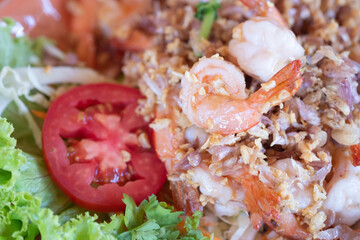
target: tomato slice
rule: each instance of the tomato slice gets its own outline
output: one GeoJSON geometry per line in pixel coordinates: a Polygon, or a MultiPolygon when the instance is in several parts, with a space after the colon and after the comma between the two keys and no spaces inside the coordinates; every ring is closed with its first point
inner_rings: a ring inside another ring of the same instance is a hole
{"type": "Polygon", "coordinates": [[[350,146],[351,153],[352,155],[352,162],[355,167],[358,166],[360,166],[360,142],[359,144],[353,145],[350,146]]]}
{"type": "Polygon", "coordinates": [[[42,135],[44,156],[47,168],[52,178],[59,188],[75,203],[90,210],[106,212],[124,211],[125,206],[122,200],[124,193],[130,195],[138,204],[150,195],[158,192],[166,179],[166,171],[164,166],[152,149],[145,149],[139,146],[136,135],[149,130],[147,124],[141,116],[137,115],[135,111],[138,100],[143,97],[138,90],[117,84],[102,83],[86,85],[74,88],[62,95],[53,102],[48,111],[44,122],[42,135]]]}

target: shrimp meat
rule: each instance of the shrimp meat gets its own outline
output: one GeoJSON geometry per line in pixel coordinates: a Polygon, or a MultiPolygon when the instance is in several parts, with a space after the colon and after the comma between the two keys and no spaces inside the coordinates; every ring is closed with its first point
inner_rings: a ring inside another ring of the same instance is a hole
{"type": "Polygon", "coordinates": [[[297,91],[301,85],[302,81],[300,70],[301,60],[296,60],[286,66],[272,77],[269,82],[257,91],[246,98],[244,77],[242,73],[239,69],[229,62],[225,61],[221,58],[214,56],[210,58],[204,58],[195,64],[182,80],[182,89],[180,93],[180,99],[182,102],[182,109],[192,123],[209,131],[224,134],[231,134],[244,131],[258,124],[262,114],[267,112],[270,108],[290,99],[297,91]]]}
{"type": "Polygon", "coordinates": [[[251,175],[248,171],[244,170],[235,179],[240,182],[245,192],[245,198],[244,202],[250,214],[251,222],[254,228],[258,230],[260,228],[262,220],[277,233],[283,236],[295,239],[307,239],[310,235],[298,222],[295,217],[287,207],[280,209],[280,195],[260,181],[258,177],[251,175]]]}
{"type": "Polygon", "coordinates": [[[254,11],[255,15],[258,16],[270,18],[274,20],[280,24],[286,27],[288,27],[287,23],[286,22],[281,14],[272,2],[268,0],[240,0],[243,4],[253,11],[254,11]]]}

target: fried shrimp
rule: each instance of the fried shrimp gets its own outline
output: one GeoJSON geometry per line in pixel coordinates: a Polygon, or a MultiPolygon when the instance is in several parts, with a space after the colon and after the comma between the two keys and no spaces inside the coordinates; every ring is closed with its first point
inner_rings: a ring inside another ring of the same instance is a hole
{"type": "Polygon", "coordinates": [[[300,87],[302,82],[300,70],[301,63],[298,59],[289,64],[272,77],[269,83],[262,86],[259,90],[247,97],[245,91],[245,83],[243,75],[240,70],[230,63],[217,56],[209,58],[203,58],[191,68],[190,72],[187,72],[182,80],[182,89],[180,93],[180,99],[182,102],[182,109],[192,123],[207,130],[209,132],[215,132],[223,134],[231,134],[245,131],[258,123],[262,114],[266,112],[272,107],[277,105],[291,98],[300,87]]]}
{"type": "Polygon", "coordinates": [[[139,51],[147,49],[153,46],[152,38],[136,28],[137,23],[141,15],[145,14],[151,5],[151,1],[147,0],[124,0],[120,1],[114,0],[108,0],[106,1],[100,1],[99,9],[97,14],[101,31],[111,40],[110,42],[117,48],[122,50],[139,51]]]}
{"type": "Polygon", "coordinates": [[[233,38],[229,43],[229,51],[237,60],[237,62],[241,69],[256,79],[262,82],[267,82],[271,77],[274,74],[291,61],[299,58],[304,55],[304,50],[297,41],[295,35],[287,28],[270,19],[257,17],[239,25],[233,29],[233,38]]]}
{"type": "Polygon", "coordinates": [[[359,220],[360,212],[360,201],[359,197],[360,189],[360,178],[359,180],[360,167],[352,165],[352,156],[350,148],[346,147],[346,148],[343,147],[336,150],[333,156],[335,164],[335,170],[334,174],[326,188],[327,192],[327,198],[325,202],[324,206],[328,209],[335,212],[336,216],[335,224],[345,224],[350,226],[359,220]]]}
{"type": "Polygon", "coordinates": [[[304,50],[301,45],[297,42],[295,34],[290,30],[279,12],[270,2],[262,0],[256,0],[247,1],[240,1],[254,11],[257,16],[240,24],[233,29],[233,38],[229,43],[229,51],[231,55],[237,59],[237,63],[243,71],[261,82],[266,82],[278,71],[293,60],[298,59],[304,55],[304,50]]]}
{"type": "Polygon", "coordinates": [[[168,175],[173,177],[175,179],[170,182],[170,188],[173,196],[175,208],[184,212],[188,215],[192,214],[196,211],[202,211],[203,207],[199,201],[199,191],[195,188],[184,182],[178,179],[181,173],[176,168],[176,152],[185,141],[183,132],[178,128],[175,120],[177,117],[177,113],[181,110],[177,103],[178,101],[178,90],[173,88],[173,91],[169,92],[165,101],[166,105],[158,105],[156,109],[156,120],[152,125],[154,132],[154,144],[156,152],[160,159],[164,162],[168,175]]]}
{"type": "Polygon", "coordinates": [[[240,0],[242,3],[255,13],[255,15],[272,19],[276,21],[280,24],[286,27],[289,27],[279,11],[278,10],[273,3],[267,0],[240,0]]]}
{"type": "Polygon", "coordinates": [[[244,190],[245,194],[244,202],[251,215],[251,222],[254,228],[258,230],[262,224],[262,220],[279,234],[285,236],[295,239],[305,239],[310,236],[302,226],[298,222],[295,217],[288,208],[282,208],[280,211],[279,205],[281,201],[280,195],[260,181],[258,177],[252,175],[244,169],[241,174],[238,174],[237,181],[239,181],[244,190]]]}

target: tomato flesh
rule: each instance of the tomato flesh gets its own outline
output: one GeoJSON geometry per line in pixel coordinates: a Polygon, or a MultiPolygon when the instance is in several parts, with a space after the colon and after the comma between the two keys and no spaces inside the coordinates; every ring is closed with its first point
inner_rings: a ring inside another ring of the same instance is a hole
{"type": "MultiPolygon", "coordinates": [[[[66,140],[69,145],[67,150],[69,159],[71,163],[79,163],[95,161],[98,165],[94,179],[94,184],[103,184],[111,182],[125,184],[126,181],[133,180],[135,174],[132,167],[127,165],[131,158],[131,154],[129,152],[129,147],[133,146],[137,146],[137,134],[129,132],[120,125],[121,119],[119,115],[121,110],[116,108],[110,104],[99,104],[88,108],[83,112],[79,112],[78,120],[85,126],[91,127],[92,131],[101,133],[103,135],[97,137],[101,139],[84,138],[80,140],[76,140],[76,138],[70,138],[66,140]]],[[[78,138],[82,136],[74,136],[78,138]]]]}
{"type": "Polygon", "coordinates": [[[76,203],[85,208],[96,211],[120,211],[124,209],[124,204],[121,200],[124,193],[129,194],[137,204],[150,195],[159,191],[166,178],[166,171],[163,165],[152,150],[142,148],[138,145],[137,134],[147,131],[147,124],[142,117],[135,113],[138,99],[142,97],[139,91],[134,89],[115,84],[93,84],[75,88],[61,96],[52,103],[46,116],[43,128],[43,148],[45,159],[50,175],[63,192],[76,203]]]}
{"type": "Polygon", "coordinates": [[[360,142],[359,144],[350,146],[350,148],[352,156],[352,162],[355,167],[358,166],[360,166],[360,142]]]}

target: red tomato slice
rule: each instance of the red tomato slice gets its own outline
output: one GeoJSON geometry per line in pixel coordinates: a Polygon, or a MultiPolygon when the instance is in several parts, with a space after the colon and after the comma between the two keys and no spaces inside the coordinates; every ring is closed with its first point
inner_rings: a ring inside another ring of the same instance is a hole
{"type": "Polygon", "coordinates": [[[353,145],[350,146],[350,148],[352,155],[352,162],[355,167],[358,166],[360,166],[360,142],[359,144],[353,145]]]}
{"type": "Polygon", "coordinates": [[[55,100],[50,107],[45,119],[42,136],[45,161],[51,177],[61,190],[75,203],[85,208],[96,211],[111,212],[124,210],[125,206],[122,200],[124,193],[130,195],[137,204],[150,195],[158,192],[166,179],[166,171],[163,164],[152,150],[144,149],[137,145],[137,134],[148,130],[147,124],[142,117],[135,113],[137,102],[142,96],[138,90],[116,84],[103,83],[80,86],[67,92],[55,100]]]}

